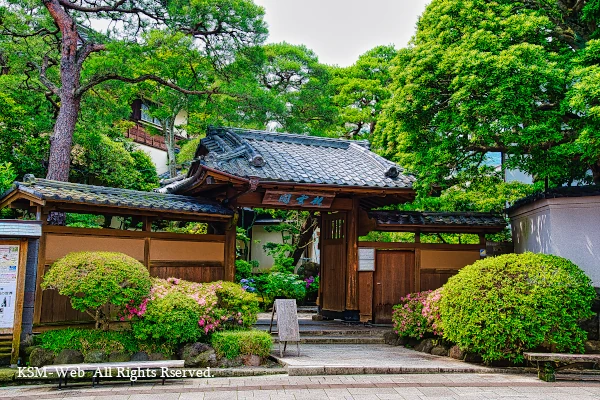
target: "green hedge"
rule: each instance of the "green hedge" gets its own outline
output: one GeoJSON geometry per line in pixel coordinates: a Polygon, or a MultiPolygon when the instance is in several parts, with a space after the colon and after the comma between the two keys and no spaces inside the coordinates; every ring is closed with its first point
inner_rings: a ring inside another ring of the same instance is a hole
{"type": "Polygon", "coordinates": [[[252,330],[248,331],[231,331],[217,332],[212,335],[211,342],[214,349],[218,356],[232,359],[238,356],[247,355],[257,355],[261,357],[267,357],[270,353],[272,345],[272,339],[270,334],[264,331],[252,330]]]}
{"type": "Polygon", "coordinates": [[[47,331],[35,336],[35,343],[42,348],[52,351],[57,354],[66,349],[80,350],[85,355],[91,351],[101,351],[107,355],[114,352],[136,353],[139,349],[138,342],[131,331],[106,331],[87,329],[75,329],[69,328],[67,329],[47,331]]]}
{"type": "Polygon", "coordinates": [[[573,263],[563,258],[549,255],[527,253],[503,255],[478,261],[464,268],[444,285],[441,299],[439,303],[442,329],[445,338],[457,344],[462,350],[480,354],[485,361],[505,359],[518,362],[523,360],[522,352],[542,346],[551,351],[564,352],[583,352],[587,333],[579,327],[579,322],[592,316],[591,305],[595,295],[590,279],[573,263]]]}

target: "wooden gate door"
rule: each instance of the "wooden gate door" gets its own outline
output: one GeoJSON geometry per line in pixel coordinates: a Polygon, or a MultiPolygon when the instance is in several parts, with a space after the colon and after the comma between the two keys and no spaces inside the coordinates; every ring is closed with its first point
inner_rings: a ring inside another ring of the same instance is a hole
{"type": "Polygon", "coordinates": [[[324,310],[335,311],[344,311],[345,307],[345,298],[346,276],[347,231],[346,213],[330,213],[322,215],[321,238],[321,269],[322,273],[321,280],[321,305],[324,310]]]}
{"type": "Polygon", "coordinates": [[[411,251],[396,251],[378,250],[376,253],[376,263],[374,276],[373,317],[375,323],[391,323],[392,313],[392,307],[400,302],[400,298],[415,291],[415,254],[411,251]]]}

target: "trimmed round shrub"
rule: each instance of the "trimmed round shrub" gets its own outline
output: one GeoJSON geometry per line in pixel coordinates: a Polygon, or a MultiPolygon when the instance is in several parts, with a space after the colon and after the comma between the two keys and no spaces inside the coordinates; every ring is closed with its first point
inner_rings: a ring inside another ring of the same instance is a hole
{"type": "Polygon", "coordinates": [[[111,305],[119,310],[130,304],[140,304],[149,293],[151,285],[151,279],[145,266],[133,258],[122,253],[112,252],[73,252],[55,262],[45,275],[41,287],[45,289],[55,289],[62,295],[68,296],[74,309],[87,313],[95,319],[97,327],[108,329],[110,320],[108,315],[103,312],[104,306],[111,305]]]}
{"type": "Polygon", "coordinates": [[[219,357],[224,357],[228,359],[232,359],[238,356],[249,355],[256,355],[261,357],[265,357],[269,356],[272,345],[272,337],[268,332],[255,330],[248,331],[231,331],[217,332],[212,335],[211,343],[216,353],[219,357]]]}
{"type": "Polygon", "coordinates": [[[427,317],[423,315],[424,306],[431,291],[423,291],[409,294],[405,297],[401,298],[401,302],[393,307],[392,321],[394,326],[394,330],[399,336],[420,339],[433,332],[428,322],[427,317]]]}
{"type": "Polygon", "coordinates": [[[586,333],[578,326],[579,321],[592,317],[591,304],[596,295],[590,280],[575,264],[566,259],[550,255],[526,253],[505,255],[484,259],[464,268],[443,287],[443,294],[439,304],[444,337],[458,345],[461,350],[480,354],[485,362],[503,359],[518,362],[523,360],[522,352],[542,346],[552,351],[567,352],[583,352],[586,333]]]}

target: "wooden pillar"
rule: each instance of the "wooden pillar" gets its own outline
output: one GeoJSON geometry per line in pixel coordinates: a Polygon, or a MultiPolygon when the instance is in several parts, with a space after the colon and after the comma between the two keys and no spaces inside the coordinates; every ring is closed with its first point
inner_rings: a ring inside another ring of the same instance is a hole
{"type": "Polygon", "coordinates": [[[359,199],[353,197],[352,210],[347,213],[347,219],[346,223],[347,227],[346,235],[347,249],[347,272],[346,277],[347,281],[346,298],[346,310],[359,310],[358,293],[358,226],[359,204],[359,199]]]}
{"type": "Polygon", "coordinates": [[[27,239],[21,239],[19,244],[20,253],[19,258],[16,292],[15,313],[13,327],[12,351],[11,358],[11,364],[16,365],[18,360],[22,327],[24,299],[25,286],[26,270],[28,251],[28,243],[27,239]]]}
{"type": "MultiPolygon", "coordinates": [[[[150,252],[151,240],[148,236],[144,238],[144,264],[150,273],[150,252]]],[[[142,228],[144,232],[151,232],[152,220],[145,216],[142,219],[142,228]]]]}
{"type": "Polygon", "coordinates": [[[43,292],[41,288],[41,285],[45,271],[46,258],[46,239],[47,235],[44,231],[45,225],[42,225],[42,236],[40,237],[38,255],[38,260],[36,276],[36,286],[34,304],[34,309],[33,324],[39,324],[41,320],[42,302],[43,292]]]}
{"type": "Polygon", "coordinates": [[[236,239],[237,231],[236,233],[237,221],[237,212],[227,226],[225,232],[224,257],[224,281],[234,281],[235,277],[236,246],[236,239]]]}
{"type": "Polygon", "coordinates": [[[485,234],[479,234],[479,243],[480,245],[484,245],[485,246],[487,242],[486,243],[486,239],[485,234]]]}

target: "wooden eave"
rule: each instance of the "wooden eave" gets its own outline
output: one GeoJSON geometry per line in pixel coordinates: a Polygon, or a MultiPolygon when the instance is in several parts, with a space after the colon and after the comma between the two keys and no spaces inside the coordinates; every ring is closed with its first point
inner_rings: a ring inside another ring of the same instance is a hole
{"type": "Polygon", "coordinates": [[[17,189],[11,193],[0,201],[0,208],[9,207],[31,210],[38,207],[42,207],[43,214],[55,211],[95,214],[105,214],[125,216],[143,216],[157,219],[208,222],[214,221],[221,222],[232,219],[232,215],[208,214],[189,211],[172,210],[146,209],[118,205],[104,204],[93,204],[81,202],[49,199],[46,200],[24,191],[17,189]]]}
{"type": "Polygon", "coordinates": [[[5,197],[0,201],[0,209],[11,205],[18,202],[24,201],[29,202],[29,206],[43,206],[47,203],[45,200],[30,193],[17,189],[5,197]]]}
{"type": "Polygon", "coordinates": [[[507,226],[469,226],[459,225],[455,226],[451,225],[416,225],[394,224],[375,224],[375,228],[371,230],[389,232],[403,232],[426,233],[451,233],[478,234],[482,233],[487,234],[498,233],[504,230],[507,226]]]}
{"type": "Polygon", "coordinates": [[[44,213],[52,211],[74,212],[79,213],[104,214],[126,216],[142,216],[156,219],[171,220],[179,220],[205,222],[218,221],[222,222],[231,219],[233,215],[208,214],[189,211],[150,209],[145,209],[114,205],[99,205],[86,203],[72,202],[66,202],[61,200],[53,201],[49,200],[47,204],[44,208],[44,213]]]}

